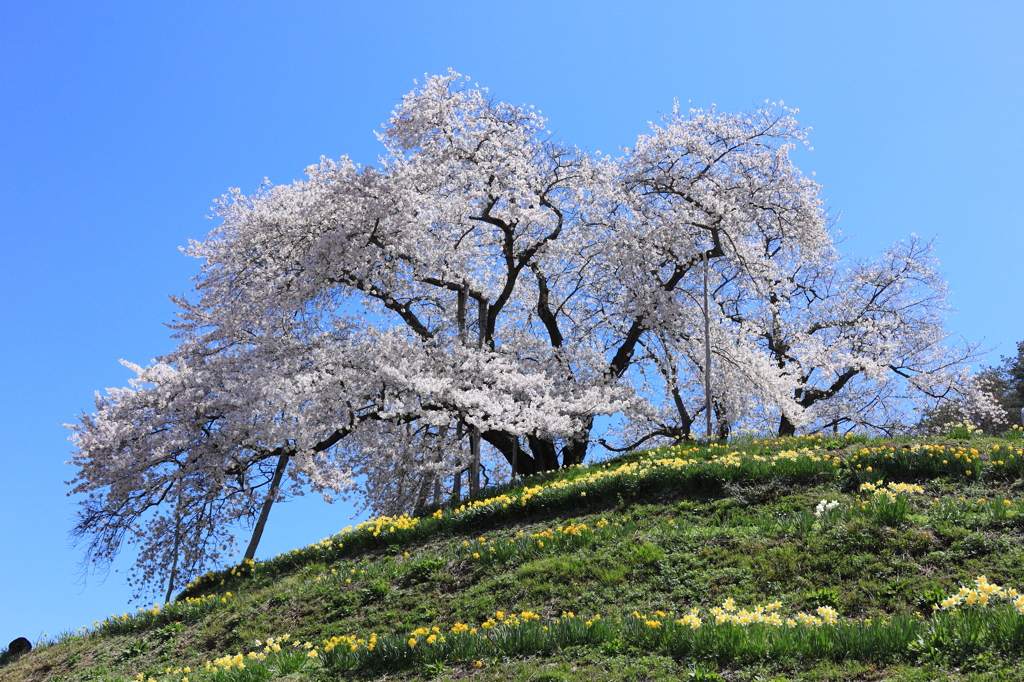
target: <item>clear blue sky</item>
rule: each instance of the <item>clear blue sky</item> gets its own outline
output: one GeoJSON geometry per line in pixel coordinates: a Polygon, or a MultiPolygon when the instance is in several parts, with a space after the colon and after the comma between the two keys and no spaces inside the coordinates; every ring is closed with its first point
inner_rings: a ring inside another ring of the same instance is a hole
{"type": "MultiPolygon", "coordinates": [[[[13,0],[0,4],[0,462],[0,643],[73,629],[128,606],[122,573],[76,585],[78,553],[67,546],[74,508],[62,483],[72,475],[65,423],[92,406],[93,391],[126,384],[119,357],[143,363],[173,347],[164,324],[173,314],[167,295],[187,290],[197,267],[176,248],[207,233],[210,201],[235,185],[252,192],[262,179],[288,183],[322,155],[373,163],[380,151],[373,133],[417,77],[455,67],[505,100],[539,106],[559,138],[593,152],[628,145],[676,99],[727,110],[754,108],[767,97],[801,109],[800,122],[814,127],[811,153],[800,149],[795,160],[805,172],[815,171],[853,253],[870,255],[912,232],[938,239],[938,253],[959,312],[948,320],[950,330],[1008,355],[1024,336],[1024,211],[1024,5],[1018,2],[516,2],[64,3],[13,0]]],[[[316,541],[348,524],[353,508],[309,498],[274,510],[261,556],[316,541]]]]}

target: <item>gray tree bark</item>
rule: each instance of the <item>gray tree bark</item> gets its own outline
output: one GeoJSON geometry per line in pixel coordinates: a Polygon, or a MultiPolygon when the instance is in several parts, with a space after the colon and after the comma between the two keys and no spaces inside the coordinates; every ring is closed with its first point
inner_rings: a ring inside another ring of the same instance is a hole
{"type": "Polygon", "coordinates": [[[244,560],[253,560],[272,506],[276,499],[284,472],[290,459],[291,453],[283,448],[278,448],[279,454],[278,462],[275,470],[269,491],[262,507],[249,544],[244,555],[244,560]]]}

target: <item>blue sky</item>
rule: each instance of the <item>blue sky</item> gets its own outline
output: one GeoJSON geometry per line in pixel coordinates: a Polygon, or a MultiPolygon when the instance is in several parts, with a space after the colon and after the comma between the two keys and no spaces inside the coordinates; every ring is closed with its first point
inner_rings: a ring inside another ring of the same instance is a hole
{"type": "MultiPolygon", "coordinates": [[[[644,2],[524,2],[62,3],[39,0],[0,4],[0,455],[5,481],[0,501],[0,646],[20,635],[34,640],[130,609],[121,573],[77,583],[78,553],[67,545],[74,509],[63,482],[70,478],[68,432],[59,426],[92,406],[93,391],[125,385],[129,375],[118,358],[144,363],[173,347],[165,324],[174,312],[167,295],[187,291],[198,266],[177,249],[207,233],[210,202],[233,186],[252,192],[263,178],[288,183],[322,155],[373,163],[380,150],[373,133],[417,77],[456,68],[507,101],[537,105],[559,138],[593,152],[627,146],[678,99],[725,110],[752,109],[767,98],[800,108],[816,151],[797,150],[796,162],[807,174],[814,170],[852,252],[867,257],[912,232],[937,240],[937,252],[952,292],[949,330],[994,349],[991,362],[1023,340],[1024,178],[1024,5],[1012,2],[644,2]]],[[[263,557],[317,540],[350,523],[353,507],[309,498],[274,509],[260,553],[263,557]]]]}

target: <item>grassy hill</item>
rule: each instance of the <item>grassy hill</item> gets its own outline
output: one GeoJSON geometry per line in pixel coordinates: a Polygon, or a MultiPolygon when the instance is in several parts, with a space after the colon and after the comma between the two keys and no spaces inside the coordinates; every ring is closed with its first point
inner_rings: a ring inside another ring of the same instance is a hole
{"type": "Polygon", "coordinates": [[[643,452],[588,467],[575,467],[491,491],[463,507],[417,518],[381,518],[280,557],[204,576],[170,604],[106,618],[84,633],[68,633],[0,666],[0,682],[152,679],[156,682],[254,682],[267,679],[534,680],[1024,680],[1024,599],[1010,588],[1024,589],[1024,445],[1017,430],[1004,439],[970,437],[905,441],[807,437],[704,446],[686,445],[643,452]]]}

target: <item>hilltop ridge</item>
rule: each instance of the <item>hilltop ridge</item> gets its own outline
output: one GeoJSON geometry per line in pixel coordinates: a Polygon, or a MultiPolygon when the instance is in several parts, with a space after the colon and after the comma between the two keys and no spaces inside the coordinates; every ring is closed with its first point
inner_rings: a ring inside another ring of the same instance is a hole
{"type": "Polygon", "coordinates": [[[589,466],[576,466],[491,490],[459,507],[413,516],[381,517],[267,561],[240,564],[195,580],[175,601],[98,621],[84,633],[68,633],[1,667],[0,680],[125,680],[242,682],[265,679],[608,679],[845,680],[904,679],[995,680],[1024,678],[1024,598],[1014,590],[1024,588],[1024,446],[1016,429],[1001,439],[958,434],[961,438],[887,440],[817,436],[657,448],[589,466]]]}

